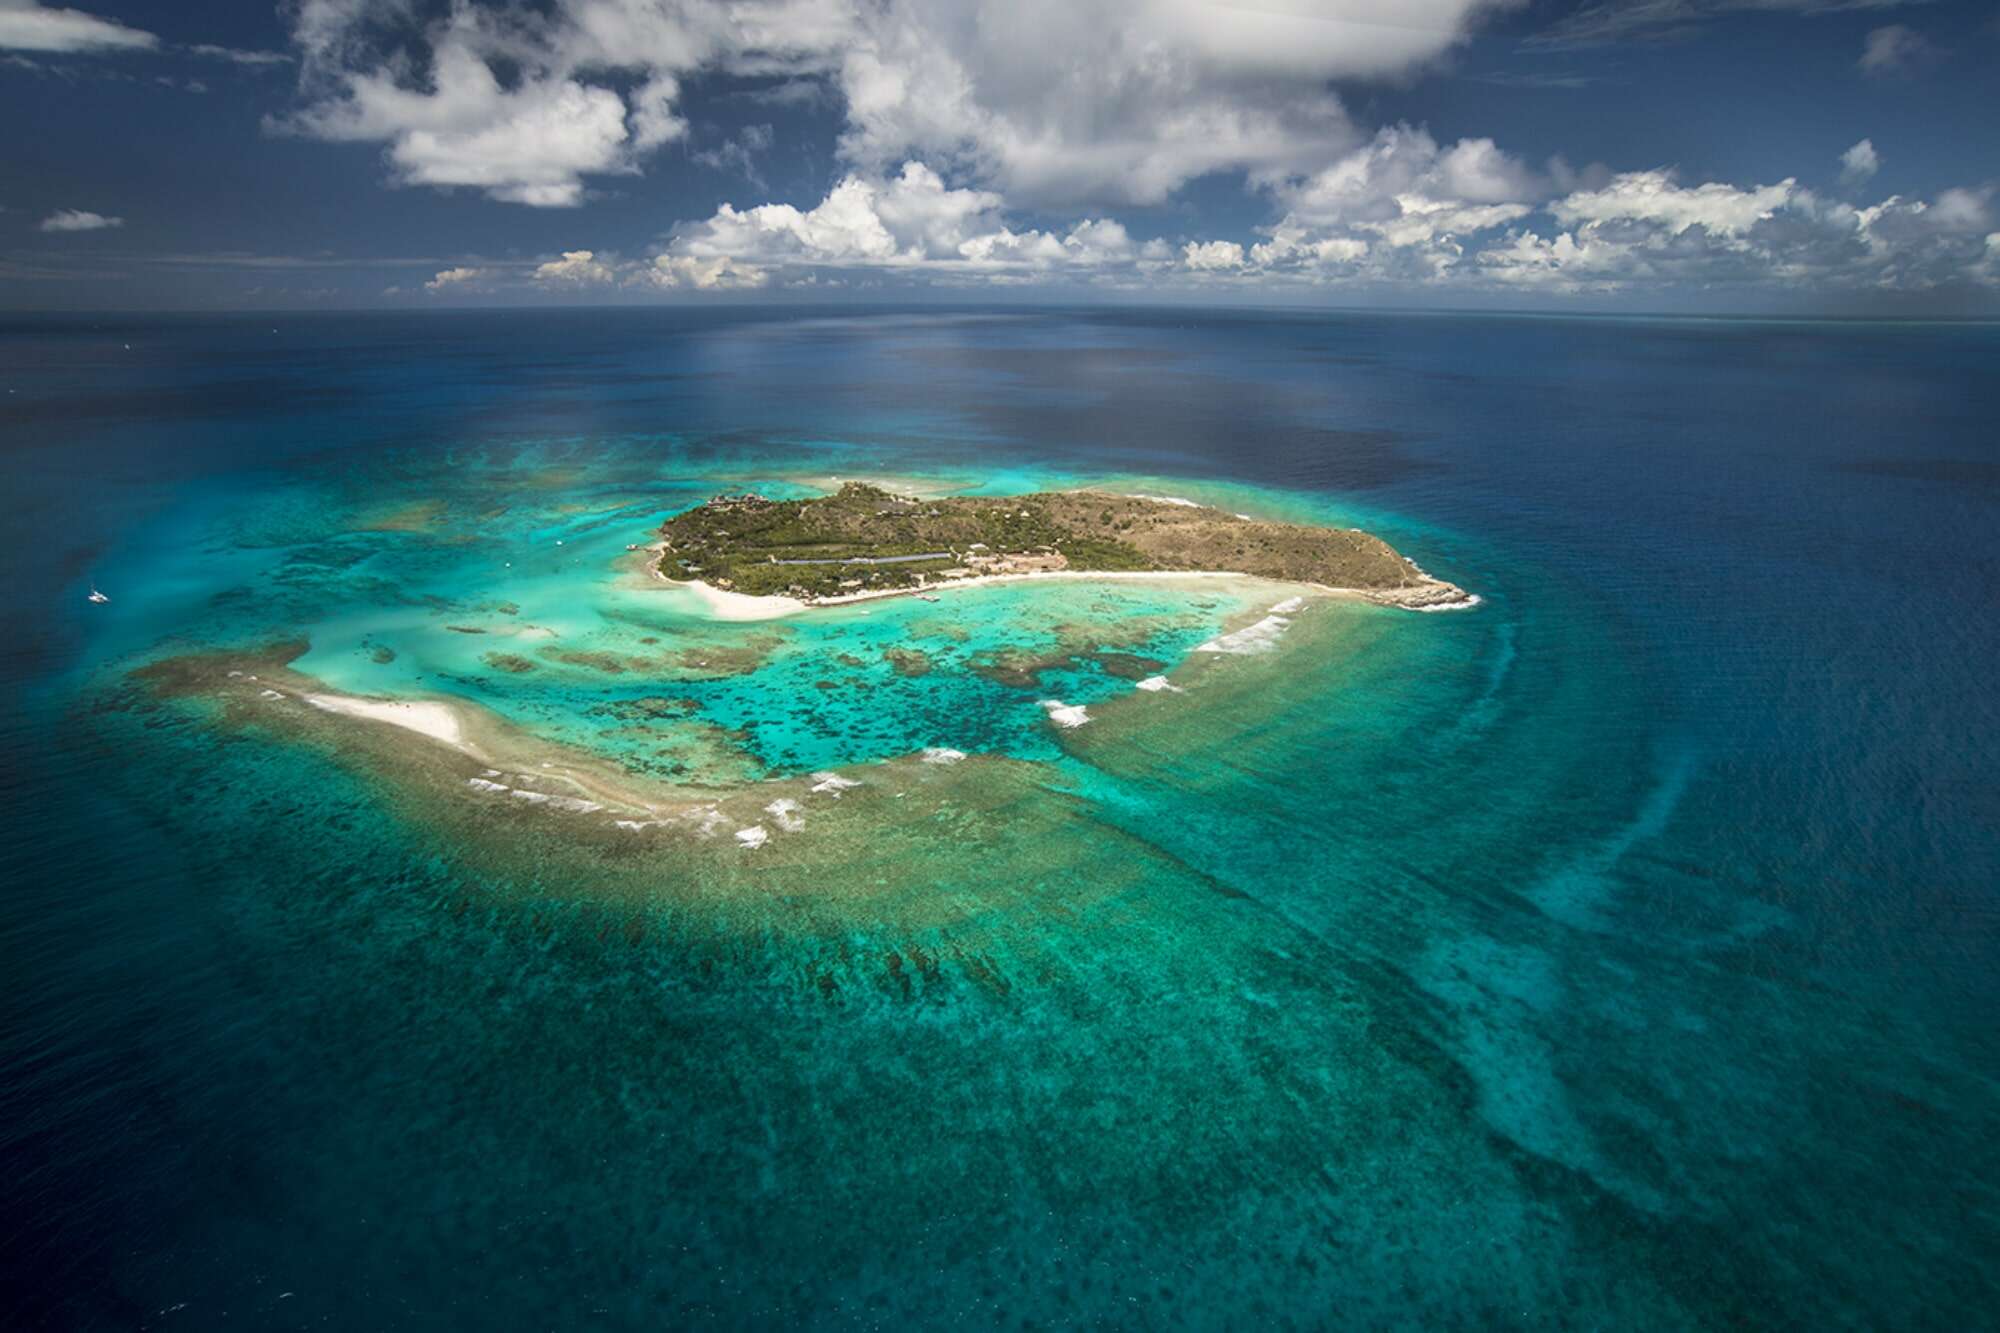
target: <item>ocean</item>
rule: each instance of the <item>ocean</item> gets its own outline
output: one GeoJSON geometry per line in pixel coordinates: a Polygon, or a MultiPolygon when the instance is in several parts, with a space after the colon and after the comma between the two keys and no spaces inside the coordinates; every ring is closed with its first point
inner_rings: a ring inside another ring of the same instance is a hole
{"type": "Polygon", "coordinates": [[[7,521],[0,715],[0,1322],[21,1328],[1296,1327],[1975,1328],[2000,1304],[2000,623],[2000,325],[1194,310],[744,309],[0,318],[0,501],[7,521]],[[1442,615],[1315,600],[1247,653],[1197,652],[1288,594],[1250,580],[1005,585],[723,625],[634,566],[663,518],[723,490],[806,497],[847,477],[949,494],[1096,486],[1374,532],[1482,604],[1442,615]],[[416,739],[251,690],[258,671],[302,673],[339,692],[475,704],[498,728],[688,790],[804,790],[757,845],[555,810],[439,774],[416,739]]]}

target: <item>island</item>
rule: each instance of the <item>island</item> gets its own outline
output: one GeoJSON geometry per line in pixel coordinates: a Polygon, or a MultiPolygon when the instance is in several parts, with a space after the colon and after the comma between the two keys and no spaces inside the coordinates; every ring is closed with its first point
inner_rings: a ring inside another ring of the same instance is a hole
{"type": "Polygon", "coordinates": [[[1179,499],[1080,491],[924,499],[850,481],[828,496],[799,500],[772,500],[756,494],[723,494],[675,516],[661,530],[657,571],[665,578],[749,597],[783,597],[811,605],[898,594],[919,594],[962,583],[1055,574],[1230,573],[1309,585],[1411,610],[1472,606],[1478,599],[1455,585],[1433,578],[1380,539],[1361,531],[1256,519],[1179,499]]]}

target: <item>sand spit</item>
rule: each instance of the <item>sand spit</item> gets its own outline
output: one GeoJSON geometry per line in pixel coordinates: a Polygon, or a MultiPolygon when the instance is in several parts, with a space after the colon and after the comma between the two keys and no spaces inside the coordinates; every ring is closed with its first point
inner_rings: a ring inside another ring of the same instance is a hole
{"type": "MultiPolygon", "coordinates": [[[[415,795],[425,792],[459,810],[451,819],[506,819],[501,811],[545,813],[584,839],[667,833],[688,842],[730,838],[750,850],[776,833],[803,833],[813,808],[829,809],[843,797],[868,797],[874,784],[830,771],[749,783],[720,791],[678,787],[628,771],[611,759],[530,734],[468,701],[399,701],[343,695],[285,666],[304,650],[304,644],[287,644],[259,654],[195,654],[154,662],[133,677],[163,697],[207,697],[224,704],[224,721],[329,739],[376,771],[401,775],[415,795]]],[[[906,765],[913,774],[926,770],[926,759],[912,755],[885,765],[906,765]]],[[[496,835],[513,825],[487,825],[496,835]]]]}
{"type": "Polygon", "coordinates": [[[324,682],[289,668],[307,649],[305,642],[289,642],[258,651],[200,653],[159,660],[133,670],[130,679],[163,698],[202,696],[223,704],[227,721],[322,735],[459,793],[458,799],[582,815],[613,813],[639,820],[683,817],[690,807],[716,802],[715,792],[667,786],[632,773],[604,756],[537,736],[469,701],[433,699],[403,700],[360,697],[329,689],[324,682]],[[379,725],[349,726],[354,721],[379,725]]]}
{"type": "MultiPolygon", "coordinates": [[[[464,746],[464,733],[458,715],[450,705],[433,701],[391,701],[315,692],[300,695],[304,701],[324,711],[386,723],[416,732],[455,747],[464,746]]],[[[265,697],[271,697],[275,692],[265,690],[265,697]]]]}

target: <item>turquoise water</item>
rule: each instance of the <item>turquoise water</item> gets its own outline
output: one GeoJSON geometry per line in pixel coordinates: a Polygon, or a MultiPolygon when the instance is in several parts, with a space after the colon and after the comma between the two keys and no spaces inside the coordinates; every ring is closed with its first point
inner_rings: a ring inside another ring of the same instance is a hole
{"type": "Polygon", "coordinates": [[[3,329],[11,528],[4,910],[7,1295],[29,1327],[748,1325],[1977,1326],[1993,1303],[2000,760],[1987,664],[1996,656],[1992,329],[1415,318],[885,313],[841,321],[768,314],[306,322],[23,323],[3,329]],[[625,567],[664,515],[724,488],[802,495],[837,473],[995,491],[1090,483],[1371,530],[1487,600],[1476,612],[1425,616],[1323,601],[1298,612],[1272,652],[1219,660],[1194,646],[1265,611],[1283,590],[1227,583],[1014,585],[725,626],[625,567]],[[859,783],[759,850],[613,847],[419,783],[376,750],[132,687],[125,672],[159,658],[305,639],[293,667],[345,692],[458,699],[667,786],[739,785],[837,767],[859,783]],[[882,763],[927,745],[973,756],[931,772],[882,763]],[[1086,704],[1088,725],[1053,728],[1041,700],[1086,704]],[[1154,663],[1186,692],[1135,693],[1154,663]]]}

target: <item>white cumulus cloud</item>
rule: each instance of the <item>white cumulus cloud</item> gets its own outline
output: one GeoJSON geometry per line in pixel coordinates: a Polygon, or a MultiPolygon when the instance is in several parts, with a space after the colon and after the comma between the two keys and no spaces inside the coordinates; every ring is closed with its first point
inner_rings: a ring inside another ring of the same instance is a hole
{"type": "Polygon", "coordinates": [[[292,34],[302,60],[308,101],[296,114],[274,121],[275,128],[327,140],[384,143],[397,184],[475,188],[498,200],[541,207],[569,207],[583,202],[588,177],[635,173],[646,155],[688,133],[678,109],[682,77],[698,71],[745,74],[824,69],[831,50],[853,30],[852,0],[554,0],[540,7],[457,4],[426,23],[405,0],[297,0],[292,34]]]}
{"type": "Polygon", "coordinates": [[[305,132],[330,140],[389,141],[388,155],[400,181],[411,184],[478,187],[496,199],[542,207],[574,206],[583,198],[583,174],[612,172],[628,168],[627,106],[618,93],[564,78],[525,80],[511,88],[503,86],[481,53],[455,40],[439,46],[429,89],[405,88],[390,71],[349,77],[342,96],[309,109],[294,124],[305,132]]]}
{"type": "Polygon", "coordinates": [[[662,254],[655,258],[648,274],[655,285],[668,288],[685,287],[703,291],[745,290],[766,286],[772,277],[768,271],[724,256],[699,257],[688,255],[662,254]]]}
{"type": "Polygon", "coordinates": [[[532,275],[534,281],[544,284],[582,287],[609,285],[616,280],[617,274],[609,263],[599,259],[592,250],[564,251],[558,259],[538,264],[532,275]]]}
{"type": "Polygon", "coordinates": [[[673,250],[698,257],[724,256],[768,262],[806,261],[818,264],[907,264],[952,254],[977,230],[996,230],[1000,196],[986,191],[947,188],[941,178],[929,168],[913,161],[886,182],[855,174],[842,179],[819,204],[805,211],[788,204],[765,204],[740,211],[725,203],[710,219],[680,229],[673,250]]]}
{"type": "Polygon", "coordinates": [[[1191,270],[1201,272],[1240,269],[1245,261],[1245,250],[1239,242],[1214,240],[1205,242],[1189,242],[1184,245],[1182,251],[1183,264],[1191,270]]]}
{"type": "Polygon", "coordinates": [[[428,291],[437,292],[470,286],[487,277],[487,270],[478,267],[460,266],[440,271],[424,285],[428,291]]]}
{"type": "Polygon", "coordinates": [[[1670,170],[1623,172],[1602,188],[1576,192],[1553,203],[1548,211],[1561,223],[1602,224],[1624,221],[1643,222],[1676,236],[1695,226],[1716,235],[1731,236],[1742,233],[1803,193],[1791,177],[1772,185],[1742,189],[1715,181],[1690,188],[1679,185],[1670,170]]]}
{"type": "Polygon", "coordinates": [[[83,232],[122,227],[124,223],[123,217],[107,216],[91,211],[72,209],[60,209],[40,221],[39,230],[48,233],[83,232]]]}
{"type": "Polygon", "coordinates": [[[1874,176],[1879,169],[1881,159],[1871,140],[1862,139],[1840,155],[1841,179],[1844,183],[1857,184],[1874,176]]]}
{"type": "Polygon", "coordinates": [[[676,274],[702,272],[688,266],[723,259],[746,271],[760,273],[781,267],[868,268],[908,273],[1006,275],[1063,269],[1083,273],[1164,263],[1170,255],[1163,243],[1136,243],[1121,223],[1108,219],[1085,218],[1063,232],[1012,228],[1004,217],[1002,196],[992,191],[948,186],[934,170],[918,162],[907,162],[896,175],[882,179],[854,172],[837,183],[820,203],[808,209],[774,202],[741,210],[725,203],[711,218],[677,228],[665,254],[676,274]]]}
{"type": "Polygon", "coordinates": [[[1444,147],[1423,129],[1395,125],[1379,130],[1373,139],[1317,173],[1278,184],[1272,192],[1285,211],[1250,254],[1259,267],[1384,280],[1438,281],[1461,260],[1467,239],[1524,218],[1554,187],[1552,180],[1501,149],[1490,139],[1467,139],[1444,147]]]}

